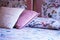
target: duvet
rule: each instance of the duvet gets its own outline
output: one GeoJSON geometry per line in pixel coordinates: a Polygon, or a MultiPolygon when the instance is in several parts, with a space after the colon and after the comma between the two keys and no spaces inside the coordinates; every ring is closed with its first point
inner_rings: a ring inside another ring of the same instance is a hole
{"type": "Polygon", "coordinates": [[[53,30],[43,29],[33,28],[25,27],[27,28],[19,29],[6,29],[0,28],[0,40],[60,40],[60,30],[53,30]]]}

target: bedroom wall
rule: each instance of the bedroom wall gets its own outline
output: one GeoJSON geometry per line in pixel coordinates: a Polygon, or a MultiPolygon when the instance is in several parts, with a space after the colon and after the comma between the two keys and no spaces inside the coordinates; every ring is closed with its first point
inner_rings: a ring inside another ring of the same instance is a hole
{"type": "Polygon", "coordinates": [[[44,2],[42,6],[42,16],[44,17],[53,18],[59,20],[60,20],[60,0],[44,0],[44,2]]]}
{"type": "Polygon", "coordinates": [[[10,7],[26,7],[25,2],[25,0],[0,0],[0,8],[1,6],[10,7]]]}
{"type": "MultiPolygon", "coordinates": [[[[45,0],[35,0],[34,1],[33,5],[34,4],[33,10],[41,14],[38,16],[42,16],[43,12],[42,11],[42,4],[43,4],[45,0]]],[[[60,0],[50,0],[48,1],[57,1],[60,5],[60,0]]],[[[47,2],[48,0],[46,0],[47,2]]],[[[49,3],[50,2],[48,2],[48,3],[49,3]]]]}

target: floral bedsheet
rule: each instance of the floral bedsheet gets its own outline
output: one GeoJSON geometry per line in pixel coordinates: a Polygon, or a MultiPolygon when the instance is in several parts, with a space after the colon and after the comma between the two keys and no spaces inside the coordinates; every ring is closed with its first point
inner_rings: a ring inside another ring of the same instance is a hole
{"type": "Polygon", "coordinates": [[[6,29],[0,28],[0,40],[60,40],[60,30],[53,30],[43,29],[35,28],[31,28],[25,27],[27,28],[19,29],[6,29]]]}

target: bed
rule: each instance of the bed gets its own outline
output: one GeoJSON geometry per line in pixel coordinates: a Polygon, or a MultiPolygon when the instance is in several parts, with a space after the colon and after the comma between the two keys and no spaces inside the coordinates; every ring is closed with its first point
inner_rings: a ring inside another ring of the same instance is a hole
{"type": "MultiPolygon", "coordinates": [[[[30,19],[30,18],[34,18],[29,21],[29,22],[26,22],[26,20],[24,20],[25,17],[27,18],[26,15],[23,15],[24,16],[23,18],[22,17],[20,17],[21,19],[19,19],[18,23],[19,23],[19,26],[18,27],[19,29],[13,28],[13,25],[15,25],[16,21],[17,21],[18,17],[17,17],[17,19],[14,19],[14,18],[16,18],[17,15],[16,15],[16,12],[15,11],[17,10],[14,8],[14,9],[11,9],[11,8],[5,8],[4,6],[3,9],[1,10],[3,12],[1,13],[2,15],[1,15],[2,18],[0,19],[0,24],[1,26],[0,26],[0,40],[60,40],[60,30],[50,30],[50,29],[48,29],[50,27],[50,24],[54,24],[52,25],[53,27],[50,28],[56,28],[56,29],[59,29],[60,28],[60,22],[58,22],[50,18],[48,19],[48,18],[40,18],[40,17],[37,17],[35,18],[35,14],[38,14],[36,12],[32,12],[34,14],[34,16],[30,16],[28,17],[30,19]],[[10,14],[10,12],[7,11],[8,9],[10,9],[9,11],[13,10],[14,11],[14,14],[11,13],[12,16],[4,16],[4,15],[7,15],[10,14]],[[23,26],[22,26],[22,29],[19,28],[21,27],[20,24],[22,24],[23,26]],[[5,14],[5,12],[4,12],[6,10],[6,12],[7,14],[5,14]],[[11,29],[6,29],[7,27],[11,29]],[[22,20],[24,20],[24,21],[20,21],[22,19],[22,20]],[[47,28],[47,29],[43,29],[43,28],[47,28]],[[25,25],[25,22],[26,22],[26,25],[25,25]],[[50,23],[47,25],[47,23],[50,23]],[[8,22],[7,20],[9,20],[8,22]],[[4,24],[4,26],[2,24],[4,24]],[[57,24],[59,24],[58,26],[57,24]],[[3,19],[5,19],[3,20],[3,19]],[[22,22],[20,23],[20,22],[22,22]],[[4,10],[4,11],[3,10],[4,10]],[[3,15],[3,16],[2,15],[3,15]],[[14,16],[13,16],[14,15],[14,16]],[[4,18],[5,17],[5,18],[4,18]],[[12,18],[12,19],[11,19],[12,18]],[[13,19],[13,20],[12,20],[13,19]],[[51,20],[50,20],[51,19],[51,20]],[[5,20],[6,20],[6,21],[5,20]],[[13,24],[13,25],[12,25],[13,24]],[[24,24],[24,25],[23,24],[24,24]],[[49,27],[48,27],[49,26],[49,27]],[[2,27],[2,28],[1,28],[2,27]]],[[[20,11],[22,12],[23,10],[22,11],[19,9],[19,13],[20,13],[20,11]]],[[[28,11],[28,13],[30,13],[31,11],[28,11]]],[[[18,16],[20,15],[17,12],[18,16]]],[[[28,14],[31,15],[31,14],[28,14]]],[[[17,11],[18,11],[18,10],[17,11]]],[[[27,12],[27,11],[26,11],[27,12]]],[[[28,20],[28,19],[27,19],[28,20]]],[[[17,26],[16,26],[17,27],[17,26]]]]}
{"type": "Polygon", "coordinates": [[[60,40],[60,30],[54,30],[42,29],[34,28],[24,27],[26,28],[18,29],[6,29],[0,28],[0,40],[60,40]]]}

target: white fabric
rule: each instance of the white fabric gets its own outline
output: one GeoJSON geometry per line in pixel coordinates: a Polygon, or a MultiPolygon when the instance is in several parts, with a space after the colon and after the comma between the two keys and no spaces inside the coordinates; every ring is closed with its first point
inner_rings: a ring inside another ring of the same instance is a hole
{"type": "Polygon", "coordinates": [[[22,12],[23,12],[24,8],[13,8],[5,7],[1,7],[0,10],[0,27],[9,28],[13,28],[13,27],[15,24],[18,18],[22,12]]]}
{"type": "Polygon", "coordinates": [[[60,30],[50,30],[44,29],[32,28],[25,28],[18,30],[20,29],[1,29],[0,27],[0,40],[60,40],[60,30]]]}
{"type": "Polygon", "coordinates": [[[60,29],[60,21],[57,20],[52,18],[48,18],[39,17],[35,18],[26,26],[32,27],[41,28],[46,28],[49,29],[47,28],[54,29],[60,29]]]}

